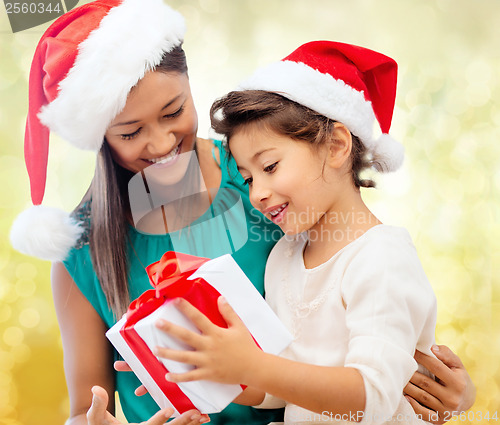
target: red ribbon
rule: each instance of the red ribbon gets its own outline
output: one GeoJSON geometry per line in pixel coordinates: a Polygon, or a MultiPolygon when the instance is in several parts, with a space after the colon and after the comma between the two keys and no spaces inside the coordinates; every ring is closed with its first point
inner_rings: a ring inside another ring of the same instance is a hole
{"type": "Polygon", "coordinates": [[[146,270],[152,284],[155,288],[144,293],[130,304],[127,314],[127,321],[120,331],[123,338],[158,386],[180,414],[191,409],[197,409],[181,390],[177,384],[166,381],[165,376],[168,372],[164,365],[160,362],[134,328],[136,323],[150,314],[162,305],[168,300],[181,297],[188,301],[205,315],[215,324],[221,327],[227,328],[227,324],[218,310],[217,301],[221,294],[202,278],[187,280],[197,269],[209,259],[169,251],[164,254],[160,260],[148,266],[146,270]]]}

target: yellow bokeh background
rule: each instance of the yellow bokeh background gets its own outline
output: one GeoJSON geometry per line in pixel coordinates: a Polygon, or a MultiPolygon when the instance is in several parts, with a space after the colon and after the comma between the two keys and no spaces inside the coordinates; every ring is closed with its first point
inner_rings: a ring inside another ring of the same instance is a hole
{"type": "MultiPolygon", "coordinates": [[[[192,88],[200,119],[199,136],[209,136],[208,108],[213,100],[231,89],[257,66],[283,57],[303,42],[315,39],[328,39],[358,44],[386,53],[399,63],[399,86],[391,134],[405,144],[407,156],[404,167],[396,173],[378,178],[379,189],[365,192],[368,204],[384,222],[405,226],[409,229],[438,299],[437,341],[449,346],[460,355],[477,387],[477,401],[464,423],[491,423],[500,409],[500,27],[500,1],[494,0],[171,0],[170,4],[185,14],[188,30],[184,47],[188,56],[192,88]]],[[[23,136],[27,105],[27,81],[31,59],[37,42],[47,25],[12,34],[5,8],[0,5],[0,417],[0,425],[63,424],[68,414],[69,404],[64,380],[62,349],[52,301],[49,274],[51,264],[18,254],[11,247],[7,236],[15,215],[30,204],[28,181],[23,162],[23,136]]],[[[79,152],[53,135],[51,142],[47,187],[44,204],[72,210],[83,194],[93,173],[93,154],[79,152]]]]}

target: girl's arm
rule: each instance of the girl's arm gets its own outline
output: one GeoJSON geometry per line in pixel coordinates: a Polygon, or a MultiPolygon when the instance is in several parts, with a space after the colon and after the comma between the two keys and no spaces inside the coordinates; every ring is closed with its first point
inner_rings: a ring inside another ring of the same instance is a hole
{"type": "Polygon", "coordinates": [[[358,421],[357,412],[363,412],[365,402],[364,383],[361,375],[355,368],[341,367],[323,367],[296,362],[265,353],[258,348],[245,326],[227,303],[220,296],[219,301],[219,309],[228,325],[227,329],[218,327],[184,299],[176,300],[177,306],[200,330],[202,334],[195,333],[165,321],[159,321],[156,326],[191,346],[197,351],[179,351],[156,347],[156,355],[193,365],[197,368],[184,374],[169,374],[167,378],[173,382],[183,382],[203,379],[230,384],[244,384],[318,413],[327,412],[337,414],[352,414],[358,421]]]}
{"type": "MultiPolygon", "coordinates": [[[[109,399],[108,394],[114,394],[114,375],[112,367],[113,358],[111,347],[105,336],[106,326],[98,314],[78,288],[62,263],[53,263],[51,277],[54,302],[62,338],[64,354],[64,368],[70,399],[70,416],[65,425],[120,425],[119,421],[112,415],[114,411],[114,397],[109,399]]],[[[169,424],[176,425],[192,425],[207,421],[207,416],[202,416],[196,411],[189,411],[169,424]]],[[[173,413],[172,409],[163,409],[141,425],[162,425],[173,413]]]]}
{"type": "Polygon", "coordinates": [[[264,392],[251,387],[247,387],[240,395],[233,400],[233,402],[242,405],[251,406],[255,406],[261,404],[265,396],[264,392]]]}
{"type": "Polygon", "coordinates": [[[451,351],[447,346],[432,346],[432,350],[437,359],[426,355],[417,351],[415,355],[416,361],[425,367],[437,377],[436,381],[420,373],[416,372],[404,390],[408,400],[417,414],[421,414],[424,420],[437,424],[442,424],[452,419],[453,416],[469,409],[474,404],[476,392],[474,385],[459,357],[451,351]]]}

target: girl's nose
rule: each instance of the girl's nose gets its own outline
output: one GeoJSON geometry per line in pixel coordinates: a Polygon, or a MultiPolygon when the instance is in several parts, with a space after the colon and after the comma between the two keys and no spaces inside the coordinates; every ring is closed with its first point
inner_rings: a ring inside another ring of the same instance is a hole
{"type": "Polygon", "coordinates": [[[255,181],[254,179],[250,188],[249,193],[249,197],[251,202],[253,206],[257,207],[262,205],[266,201],[270,198],[270,190],[267,186],[255,181]]]}

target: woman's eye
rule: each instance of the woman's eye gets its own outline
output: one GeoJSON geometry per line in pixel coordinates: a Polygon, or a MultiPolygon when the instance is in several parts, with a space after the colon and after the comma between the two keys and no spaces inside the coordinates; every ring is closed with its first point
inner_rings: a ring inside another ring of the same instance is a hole
{"type": "Polygon", "coordinates": [[[122,134],[119,136],[123,139],[121,140],[130,140],[137,136],[140,133],[141,129],[142,128],[140,128],[135,131],[135,132],[127,134],[122,134]]]}
{"type": "Polygon", "coordinates": [[[275,169],[278,163],[279,162],[276,162],[268,166],[264,167],[264,172],[268,173],[272,173],[275,169]]]}
{"type": "Polygon", "coordinates": [[[244,180],[244,185],[251,185],[253,181],[253,178],[250,177],[244,180]]]}
{"type": "Polygon", "coordinates": [[[181,115],[184,110],[184,105],[182,105],[178,110],[170,114],[167,114],[162,117],[164,118],[174,118],[180,115],[181,115]]]}

